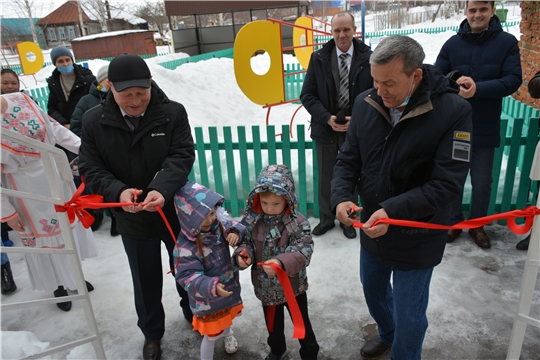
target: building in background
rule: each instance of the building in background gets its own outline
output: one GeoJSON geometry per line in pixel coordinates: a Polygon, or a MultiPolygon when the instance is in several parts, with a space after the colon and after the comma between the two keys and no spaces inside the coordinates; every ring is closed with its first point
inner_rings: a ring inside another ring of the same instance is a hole
{"type": "Polygon", "coordinates": [[[81,9],[81,14],[84,30],[81,27],[79,12],[77,1],[70,0],[65,3],[49,14],[38,21],[37,23],[42,29],[45,39],[45,48],[53,48],[60,45],[65,46],[69,46],[69,42],[73,39],[86,35],[91,35],[111,31],[139,29],[148,29],[148,25],[145,20],[133,15],[118,9],[106,8],[103,9],[103,17],[98,16],[98,11],[92,11],[81,9]]]}

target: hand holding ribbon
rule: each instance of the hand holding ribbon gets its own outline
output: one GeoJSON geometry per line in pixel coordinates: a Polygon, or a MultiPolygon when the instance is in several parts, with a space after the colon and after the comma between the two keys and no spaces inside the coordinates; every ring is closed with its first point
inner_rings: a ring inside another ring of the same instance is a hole
{"type": "MultiPolygon", "coordinates": [[[[463,221],[454,225],[444,225],[429,223],[406,220],[393,219],[389,218],[380,218],[372,224],[373,227],[379,224],[385,224],[409,227],[442,230],[459,229],[476,228],[486,225],[494,221],[506,219],[508,228],[516,234],[525,234],[531,229],[536,215],[540,215],[540,209],[534,206],[529,206],[522,210],[515,210],[474,219],[463,221]],[[525,224],[521,225],[516,224],[516,218],[520,218],[525,217],[525,224]]],[[[362,228],[365,224],[359,221],[354,221],[353,227],[362,228]]]]}
{"type": "MultiPolygon", "coordinates": [[[[271,266],[276,273],[286,298],[289,308],[293,323],[294,330],[293,331],[293,338],[301,339],[305,339],[305,327],[303,319],[291,284],[288,276],[284,270],[276,263],[260,262],[256,265],[263,266],[271,266]]],[[[273,324],[273,319],[269,322],[273,324]]]]}

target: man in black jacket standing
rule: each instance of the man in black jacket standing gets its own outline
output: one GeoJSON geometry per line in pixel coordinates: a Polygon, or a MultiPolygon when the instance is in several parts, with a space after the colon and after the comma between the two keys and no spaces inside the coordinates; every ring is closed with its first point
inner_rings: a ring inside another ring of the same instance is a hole
{"type": "Polygon", "coordinates": [[[367,306],[378,327],[379,337],[369,341],[361,348],[361,355],[368,359],[376,359],[392,348],[391,359],[421,359],[422,345],[428,324],[426,313],[429,300],[429,287],[434,267],[441,262],[446,242],[446,231],[388,225],[383,223],[374,225],[376,220],[386,218],[419,221],[447,225],[449,221],[449,204],[461,194],[469,167],[472,125],[470,105],[458,95],[459,86],[445,77],[434,66],[422,64],[425,56],[420,44],[408,36],[392,36],[383,39],[371,55],[370,62],[375,88],[360,94],[354,105],[351,122],[346,139],[338,155],[332,182],[332,203],[339,221],[348,225],[354,224],[349,214],[359,211],[363,226],[361,231],[360,276],[367,306]],[[363,208],[355,208],[353,195],[356,186],[363,208]]]}
{"type": "MultiPolygon", "coordinates": [[[[170,269],[174,269],[173,256],[174,242],[157,210],[158,205],[162,209],[176,236],[180,229],[173,202],[174,192],[186,183],[194,161],[194,146],[187,114],[183,105],[170,100],[152,80],[150,71],[145,61],[136,55],[123,54],[113,59],[109,66],[110,91],[104,103],[87,111],[83,116],[82,140],[79,167],[87,185],[93,193],[104,195],[104,202],[130,202],[134,205],[111,209],[117,221],[117,230],[121,235],[132,273],[138,324],[145,337],[142,358],[154,360],[161,358],[160,342],[165,330],[165,314],[161,301],[163,280],[161,256],[161,242],[165,243],[169,256],[170,269]]],[[[186,319],[191,322],[192,315],[187,294],[180,284],[175,284],[182,299],[180,303],[186,319]]]]}
{"type": "Polygon", "coordinates": [[[48,110],[48,114],[54,119],[64,126],[70,129],[70,122],[72,114],[81,98],[89,93],[92,82],[97,80],[90,70],[80,65],[74,63],[73,56],[70,50],[62,46],[58,46],[52,50],[50,54],[52,62],[56,67],[52,74],[47,80],[49,89],[48,110]]]}
{"type": "MultiPolygon", "coordinates": [[[[495,1],[466,1],[466,18],[460,25],[458,33],[446,41],[437,57],[435,66],[445,74],[456,70],[462,75],[455,80],[460,86],[459,95],[469,102],[473,111],[473,125],[470,176],[472,189],[469,218],[474,219],[488,215],[490,202],[492,197],[492,177],[495,149],[500,146],[500,120],[503,98],[512,94],[519,88],[522,82],[522,72],[518,41],[515,36],[504,31],[498,18],[495,14],[495,1]]],[[[486,249],[491,247],[491,242],[483,226],[469,229],[469,233],[478,246],[486,249]]],[[[458,223],[465,219],[462,209],[462,198],[456,198],[450,210],[452,223],[458,223]]],[[[453,229],[448,232],[447,242],[452,243],[463,230],[453,229]]]]}
{"type": "MultiPolygon", "coordinates": [[[[349,12],[339,12],[331,20],[333,38],[320,49],[312,54],[300,96],[302,103],[311,116],[311,136],[316,145],[319,185],[318,190],[319,212],[320,223],[312,230],[312,235],[322,235],[335,226],[334,221],[334,214],[330,205],[330,185],[337,154],[345,139],[345,135],[350,123],[351,110],[357,95],[373,86],[373,80],[370,73],[369,60],[371,50],[364,44],[353,37],[356,30],[354,17],[349,12]]],[[[356,238],[356,231],[353,227],[341,225],[345,236],[349,238],[356,238]]]]}

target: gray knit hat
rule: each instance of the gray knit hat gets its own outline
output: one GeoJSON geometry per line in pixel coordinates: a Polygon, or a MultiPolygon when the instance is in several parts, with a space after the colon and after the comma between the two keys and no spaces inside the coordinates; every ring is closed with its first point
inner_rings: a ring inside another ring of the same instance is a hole
{"type": "Polygon", "coordinates": [[[65,47],[61,46],[57,46],[59,47],[54,48],[50,53],[52,64],[56,66],[56,61],[58,57],[63,56],[69,56],[72,60],[73,62],[73,56],[70,50],[65,47]]]}
{"type": "Polygon", "coordinates": [[[108,78],[108,69],[109,65],[105,65],[100,68],[97,73],[96,78],[99,84],[100,83],[103,81],[103,80],[108,78]]]}

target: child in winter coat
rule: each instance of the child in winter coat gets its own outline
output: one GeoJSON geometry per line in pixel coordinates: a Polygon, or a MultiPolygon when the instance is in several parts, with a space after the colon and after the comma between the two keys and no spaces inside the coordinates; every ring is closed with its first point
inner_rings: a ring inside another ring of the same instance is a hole
{"type": "Polygon", "coordinates": [[[309,319],[306,291],[308,287],[306,268],[309,265],[313,250],[313,244],[309,221],[296,209],[297,201],[292,173],[285,165],[271,165],[264,168],[258,176],[257,183],[249,195],[247,206],[241,223],[245,226],[245,237],[234,253],[232,260],[235,266],[244,269],[252,263],[252,281],[257,298],[262,302],[266,322],[273,325],[273,330],[269,332],[267,342],[272,351],[265,360],[282,360],[288,353],[284,332],[284,309],[286,301],[282,287],[276,276],[276,271],[269,264],[276,264],[286,272],[289,278],[304,321],[305,329],[305,338],[299,340],[301,346],[300,355],[302,359],[317,359],[319,347],[309,319]],[[258,266],[258,262],[264,262],[266,265],[258,266]]]}
{"type": "Polygon", "coordinates": [[[209,360],[213,358],[215,341],[220,338],[224,338],[226,352],[230,354],[237,352],[238,346],[231,327],[233,319],[240,314],[243,308],[240,292],[239,272],[232,270],[229,245],[234,246],[243,235],[244,227],[240,224],[227,219],[227,214],[222,206],[224,197],[201,185],[190,181],[176,193],[174,201],[181,228],[174,254],[175,262],[178,266],[176,272],[176,280],[189,294],[190,307],[194,315],[192,323],[195,330],[204,336],[201,345],[201,360],[209,360]]]}

